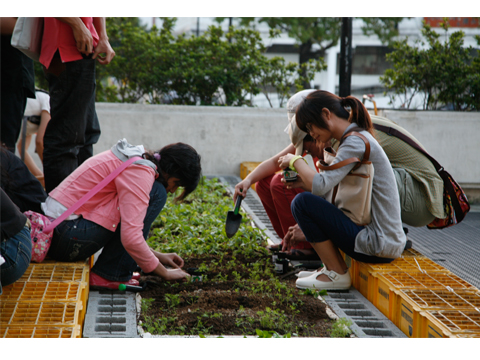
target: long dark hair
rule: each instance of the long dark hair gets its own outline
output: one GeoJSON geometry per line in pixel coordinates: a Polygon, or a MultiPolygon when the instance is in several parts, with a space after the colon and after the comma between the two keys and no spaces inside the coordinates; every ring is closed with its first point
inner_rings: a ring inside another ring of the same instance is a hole
{"type": "Polygon", "coordinates": [[[180,186],[183,187],[183,191],[179,196],[175,198],[175,201],[184,200],[189,194],[195,190],[199,183],[201,176],[201,157],[194,148],[187,144],[179,142],[168,145],[157,151],[144,153],[143,157],[155,163],[158,169],[159,175],[156,180],[163,184],[166,188],[167,182],[166,175],[180,179],[180,186]]]}
{"type": "Polygon", "coordinates": [[[321,109],[326,108],[340,118],[347,120],[351,123],[355,123],[360,127],[368,131],[373,135],[373,125],[369,114],[367,110],[360,100],[352,96],[348,96],[343,98],[329,92],[321,90],[318,90],[309,94],[298,106],[296,112],[296,118],[297,126],[303,131],[309,133],[307,124],[313,124],[320,128],[329,130],[321,109]],[[350,107],[350,112],[345,108],[350,107]]]}

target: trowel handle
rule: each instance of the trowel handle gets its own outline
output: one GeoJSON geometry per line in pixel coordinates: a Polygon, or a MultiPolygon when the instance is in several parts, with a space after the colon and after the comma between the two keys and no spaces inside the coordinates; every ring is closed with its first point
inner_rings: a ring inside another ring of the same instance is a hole
{"type": "Polygon", "coordinates": [[[237,197],[236,203],[234,211],[234,215],[237,215],[238,214],[241,202],[243,200],[243,196],[241,196],[240,193],[237,197]]]}

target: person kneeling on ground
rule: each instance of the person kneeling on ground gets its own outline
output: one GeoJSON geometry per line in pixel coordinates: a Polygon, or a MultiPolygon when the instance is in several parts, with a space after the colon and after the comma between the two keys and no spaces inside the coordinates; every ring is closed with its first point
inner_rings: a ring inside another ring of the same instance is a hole
{"type": "MultiPolygon", "coordinates": [[[[300,176],[295,182],[286,184],[287,189],[301,187],[306,191],[299,194],[292,201],[292,213],[306,238],[311,244],[325,265],[322,269],[307,276],[298,278],[296,284],[298,288],[308,288],[320,290],[347,289],[351,286],[351,280],[347,265],[340,253],[339,249],[357,261],[372,263],[389,263],[402,254],[406,243],[406,238],[402,226],[399,195],[393,171],[385,152],[372,135],[373,125],[367,110],[359,100],[351,96],[342,98],[325,91],[318,90],[309,94],[297,108],[296,115],[297,127],[308,133],[318,142],[326,143],[332,139],[339,141],[348,133],[355,129],[370,141],[370,159],[375,170],[371,203],[371,222],[366,225],[356,224],[339,209],[324,198],[355,167],[354,163],[333,170],[316,173],[305,162],[291,154],[280,157],[279,166],[283,169],[293,165],[300,176]],[[345,108],[350,107],[351,113],[345,108]]],[[[366,146],[362,139],[355,135],[344,138],[331,165],[353,157],[363,159],[366,146]]]]}
{"type": "Polygon", "coordinates": [[[151,225],[165,205],[168,193],[175,193],[178,187],[183,187],[183,191],[175,200],[182,200],[197,188],[201,175],[200,155],[189,145],[182,143],[170,144],[155,152],[145,151],[142,145],[132,146],[124,138],[109,150],[89,158],[50,193],[46,201],[42,206],[46,215],[55,218],[59,216],[105,177],[130,158],[137,156],[143,157],[127,167],[111,182],[55,228],[48,256],[58,261],[76,261],[85,259],[95,254],[98,250],[103,249],[91,271],[90,286],[117,289],[120,283],[128,285],[138,285],[138,274],[132,278],[137,265],[146,273],[152,273],[166,280],[181,280],[190,276],[180,268],[184,265],[183,259],[174,253],[161,253],[149,248],[146,242],[151,225]]]}
{"type": "Polygon", "coordinates": [[[0,264],[0,296],[2,293],[2,286],[6,286],[11,284],[18,280],[24,273],[28,267],[31,259],[32,245],[30,234],[31,225],[29,219],[21,212],[4,191],[0,188],[1,194],[0,202],[1,208],[0,218],[1,222],[0,264]]]}

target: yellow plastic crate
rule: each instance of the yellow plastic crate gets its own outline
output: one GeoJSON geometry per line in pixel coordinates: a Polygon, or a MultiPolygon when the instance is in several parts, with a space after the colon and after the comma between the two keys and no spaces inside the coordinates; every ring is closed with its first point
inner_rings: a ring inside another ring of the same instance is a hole
{"type": "Polygon", "coordinates": [[[438,311],[434,310],[428,310],[421,313],[422,317],[422,321],[420,329],[420,337],[480,337],[480,312],[476,310],[442,310],[438,311]]]}
{"type": "MultiPolygon", "coordinates": [[[[261,162],[242,162],[240,165],[240,177],[242,180],[246,178],[246,176],[252,172],[261,162]]],[[[255,189],[255,184],[252,184],[251,187],[254,191],[255,189]]]]}
{"type": "Polygon", "coordinates": [[[406,257],[401,257],[394,260],[393,262],[385,264],[364,264],[370,269],[374,271],[386,272],[401,271],[407,272],[411,271],[416,272],[449,272],[446,268],[425,257],[414,257],[408,256],[406,257]]]}
{"type": "Polygon", "coordinates": [[[442,336],[437,336],[445,331],[437,323],[436,327],[426,324],[425,311],[436,310],[440,311],[445,310],[452,310],[457,311],[461,310],[470,311],[477,311],[476,309],[480,304],[480,293],[469,290],[457,290],[455,293],[447,290],[422,290],[397,290],[395,299],[394,312],[392,320],[394,324],[408,336],[413,337],[450,337],[450,334],[446,333],[442,336]]]}
{"type": "Polygon", "coordinates": [[[66,263],[58,264],[41,263],[39,264],[31,263],[23,275],[18,281],[25,282],[82,282],[88,285],[89,277],[89,264],[66,263]]]}
{"type": "Polygon", "coordinates": [[[82,300],[82,294],[87,285],[83,283],[42,282],[26,282],[18,281],[3,288],[2,301],[33,302],[51,302],[62,301],[73,302],[82,300]]]}
{"type": "Polygon", "coordinates": [[[81,326],[69,327],[43,327],[39,326],[35,327],[24,326],[20,327],[16,326],[9,326],[0,328],[0,337],[5,338],[81,338],[81,326]]]}
{"type": "MultiPolygon", "coordinates": [[[[399,266],[390,264],[368,264],[357,261],[346,254],[340,250],[340,252],[344,259],[349,269],[350,274],[352,279],[352,285],[362,293],[367,298],[368,289],[368,285],[369,275],[371,271],[377,271],[373,268],[382,269],[395,269],[398,271],[399,266]],[[360,273],[360,268],[361,264],[363,264],[361,272],[360,273]]],[[[403,262],[410,265],[413,258],[426,259],[428,260],[424,255],[412,248],[413,249],[405,250],[402,254],[402,258],[411,258],[403,262]]],[[[442,270],[447,271],[446,268],[442,270]]]]}
{"type": "Polygon", "coordinates": [[[401,257],[416,257],[425,258],[425,256],[418,251],[412,248],[411,249],[405,250],[403,252],[401,257]]]}
{"type": "Polygon", "coordinates": [[[40,265],[45,265],[74,266],[86,266],[90,267],[94,265],[92,263],[94,258],[92,254],[92,256],[84,260],[80,260],[75,262],[62,262],[51,259],[47,256],[43,262],[37,264],[40,265]]]}
{"type": "Polygon", "coordinates": [[[432,290],[433,289],[449,291],[449,289],[456,290],[462,290],[469,289],[473,291],[478,290],[472,285],[452,273],[447,273],[433,272],[429,273],[413,272],[394,272],[388,273],[372,272],[368,279],[368,297],[371,302],[375,306],[386,316],[393,321],[394,314],[398,311],[395,308],[397,304],[396,296],[394,292],[397,290],[414,289],[432,290]]]}
{"type": "Polygon", "coordinates": [[[0,323],[2,328],[7,325],[14,326],[47,326],[54,325],[58,327],[66,326],[73,327],[81,324],[81,320],[83,305],[81,301],[73,302],[14,302],[2,300],[0,304],[0,323]]]}

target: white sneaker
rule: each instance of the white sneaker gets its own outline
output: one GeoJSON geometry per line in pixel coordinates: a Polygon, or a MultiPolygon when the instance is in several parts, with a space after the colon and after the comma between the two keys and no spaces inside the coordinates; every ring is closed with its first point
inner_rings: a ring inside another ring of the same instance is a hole
{"type": "Polygon", "coordinates": [[[302,278],[310,276],[314,274],[315,272],[318,276],[319,273],[322,273],[325,268],[325,266],[322,266],[324,267],[318,269],[314,271],[301,271],[295,275],[299,278],[302,278]]]}
{"type": "Polygon", "coordinates": [[[326,275],[333,281],[329,282],[316,280],[319,273],[314,273],[307,277],[301,277],[296,280],[296,287],[302,289],[327,290],[346,290],[350,288],[351,284],[351,279],[349,271],[341,275],[333,271],[328,270],[324,267],[325,270],[321,271],[321,273],[326,275]]]}

